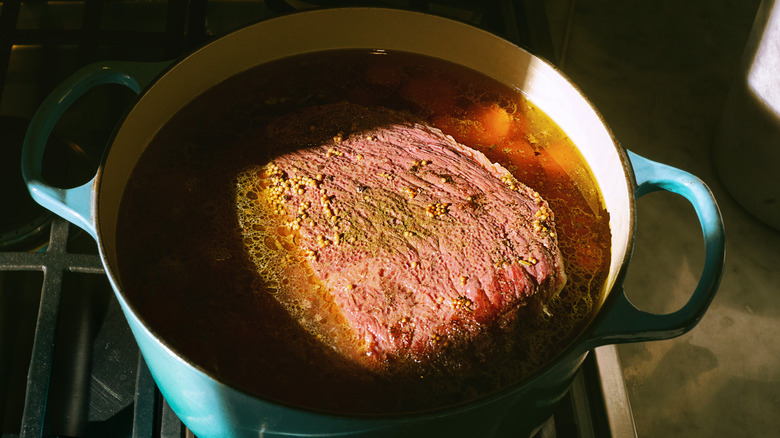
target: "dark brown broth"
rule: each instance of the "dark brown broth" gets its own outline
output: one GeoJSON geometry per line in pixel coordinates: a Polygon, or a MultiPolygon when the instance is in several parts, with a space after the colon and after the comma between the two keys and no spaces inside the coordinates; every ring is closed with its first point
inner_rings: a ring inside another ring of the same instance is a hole
{"type": "Polygon", "coordinates": [[[139,160],[122,200],[117,241],[121,287],[146,323],[178,352],[221,379],[269,398],[328,411],[367,412],[394,412],[424,410],[462,402],[524,379],[560,353],[595,313],[594,303],[600,302],[609,261],[610,238],[607,215],[586,164],[564,133],[518,92],[463,67],[418,55],[348,50],[299,56],[264,65],[233,77],[196,98],[163,127],[139,160]],[[552,206],[569,282],[559,296],[547,303],[545,313],[524,309],[511,351],[496,351],[494,356],[436,360],[408,374],[376,375],[338,356],[300,327],[272,295],[266,292],[245,252],[234,209],[235,176],[252,165],[261,164],[267,154],[249,140],[267,121],[298,108],[343,100],[410,111],[511,170],[517,178],[541,193],[552,206]]]}

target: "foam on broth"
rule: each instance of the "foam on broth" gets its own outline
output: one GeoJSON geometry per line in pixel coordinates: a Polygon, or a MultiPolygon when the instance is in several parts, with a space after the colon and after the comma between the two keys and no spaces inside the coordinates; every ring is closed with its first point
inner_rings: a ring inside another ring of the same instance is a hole
{"type": "Polygon", "coordinates": [[[358,50],[345,50],[297,56],[260,66],[229,79],[195,99],[162,128],[138,162],[122,200],[118,232],[119,271],[123,290],[138,313],[172,348],[220,378],[268,398],[321,410],[355,412],[403,412],[430,409],[466,401],[520,381],[554,358],[576,336],[595,313],[594,303],[600,302],[609,261],[608,216],[587,165],[565,134],[519,92],[466,68],[419,55],[358,50]],[[565,289],[540,312],[524,309],[509,348],[473,358],[467,347],[457,361],[450,357],[433,358],[427,363],[381,374],[362,368],[331,344],[334,339],[349,345],[349,332],[323,333],[320,328],[339,326],[338,312],[319,311],[329,306],[326,293],[309,293],[318,286],[295,251],[295,235],[272,218],[246,211],[246,200],[256,195],[251,176],[269,160],[271,153],[251,141],[254,132],[275,118],[301,107],[343,101],[409,111],[466,145],[478,149],[542,195],[551,205],[569,280],[565,289]],[[238,223],[257,224],[257,233],[242,236],[238,223]]]}

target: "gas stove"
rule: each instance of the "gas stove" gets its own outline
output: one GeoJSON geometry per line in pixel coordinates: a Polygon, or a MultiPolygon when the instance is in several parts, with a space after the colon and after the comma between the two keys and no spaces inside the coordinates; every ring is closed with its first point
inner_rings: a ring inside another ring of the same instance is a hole
{"type": "MultiPolygon", "coordinates": [[[[176,59],[203,44],[238,27],[303,8],[338,6],[334,1],[210,1],[204,0],[142,1],[34,1],[5,0],[0,11],[0,162],[2,169],[3,212],[0,218],[0,403],[2,437],[172,437],[193,436],[178,419],[158,391],[140,355],[101,266],[96,246],[89,235],[36,205],[28,196],[19,171],[21,146],[27,123],[39,104],[53,88],[82,65],[103,60],[160,61],[176,59]]],[[[535,436],[540,437],[634,436],[634,426],[615,347],[600,347],[589,355],[564,402],[535,436]]],[[[56,127],[44,158],[44,176],[53,184],[70,188],[88,181],[95,172],[112,129],[134,97],[119,86],[101,86],[89,93],[68,110],[56,127]]],[[[555,63],[556,59],[543,1],[498,0],[485,2],[458,0],[425,1],[409,0],[366,3],[424,11],[467,22],[499,35],[555,63]]]]}

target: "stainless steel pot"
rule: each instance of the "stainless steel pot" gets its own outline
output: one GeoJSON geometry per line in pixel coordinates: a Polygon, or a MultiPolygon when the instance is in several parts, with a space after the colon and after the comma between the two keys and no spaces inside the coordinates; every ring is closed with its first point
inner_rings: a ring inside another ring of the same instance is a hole
{"type": "Polygon", "coordinates": [[[277,18],[235,31],[168,66],[116,62],[85,67],[60,86],[42,105],[32,121],[25,143],[22,164],[25,180],[33,197],[42,205],[88,231],[97,240],[103,264],[152,375],[169,404],[187,426],[198,436],[479,436],[508,432],[514,436],[529,435],[552,413],[589,350],[602,344],[671,338],[691,329],[703,315],[717,288],[723,267],[724,239],[721,218],[712,194],[701,181],[686,172],[644,159],[621,148],[594,107],[561,73],[544,61],[498,37],[465,24],[426,14],[375,8],[348,8],[311,11],[277,18]],[[360,416],[324,414],[274,403],[221,382],[171,348],[125,298],[117,272],[116,229],[120,199],[135,163],[158,130],[185,104],[212,86],[253,66],[296,54],[342,48],[362,48],[404,51],[432,56],[467,66],[524,92],[530,100],[555,121],[577,145],[590,166],[601,189],[610,218],[612,253],[605,300],[597,317],[569,349],[529,379],[472,403],[417,415],[360,416]],[[700,220],[706,247],[705,270],[688,303],[675,313],[657,316],[638,309],[629,302],[621,286],[634,240],[635,198],[659,189],[684,195],[692,204],[700,220]],[[109,83],[126,85],[140,95],[116,130],[101,167],[91,182],[77,188],[63,189],[50,186],[41,177],[41,162],[46,141],[54,124],[67,107],[93,86],[109,83]]]}

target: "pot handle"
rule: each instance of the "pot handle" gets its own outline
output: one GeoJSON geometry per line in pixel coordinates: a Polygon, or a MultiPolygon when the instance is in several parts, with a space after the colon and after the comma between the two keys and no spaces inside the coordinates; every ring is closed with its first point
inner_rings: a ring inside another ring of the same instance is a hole
{"type": "Polygon", "coordinates": [[[588,349],[607,344],[667,339],[681,335],[695,326],[702,317],[712,300],[719,285],[723,270],[725,255],[725,241],[723,225],[720,211],[710,190],[700,179],[685,171],[646,159],[630,151],[626,151],[633,167],[637,184],[635,195],[639,197],[652,192],[662,190],[682,195],[693,205],[702,229],[705,246],[705,263],[701,277],[689,301],[680,309],[670,314],[660,315],[642,311],[632,304],[621,287],[612,300],[608,300],[588,336],[588,340],[583,345],[588,349]]]}
{"type": "Polygon", "coordinates": [[[42,162],[48,139],[54,127],[66,110],[89,90],[97,86],[107,84],[117,84],[126,86],[138,94],[171,62],[161,62],[147,63],[114,61],[88,65],[80,69],[55,88],[39,107],[29,124],[22,150],[22,174],[32,198],[42,206],[84,229],[97,240],[94,211],[95,206],[93,199],[97,174],[88,182],[80,186],[64,189],[49,185],[42,177],[42,162]]]}

